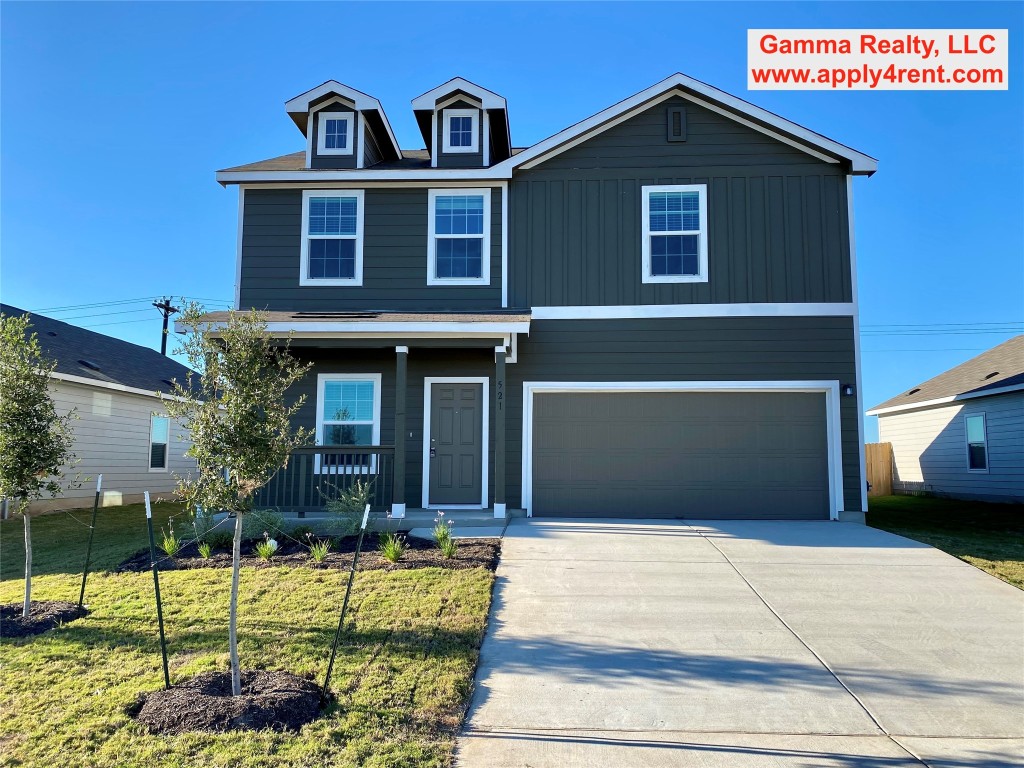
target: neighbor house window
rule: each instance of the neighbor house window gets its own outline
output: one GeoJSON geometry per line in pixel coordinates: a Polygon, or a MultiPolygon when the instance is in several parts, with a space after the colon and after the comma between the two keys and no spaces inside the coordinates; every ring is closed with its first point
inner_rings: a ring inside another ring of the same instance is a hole
{"type": "Polygon", "coordinates": [[[479,132],[478,126],[479,112],[474,109],[448,109],[442,111],[443,119],[443,151],[447,153],[475,153],[479,151],[479,144],[478,140],[479,132]]]}
{"type": "Polygon", "coordinates": [[[353,155],[353,130],[354,117],[353,113],[321,112],[317,114],[317,153],[323,155],[353,155]]]}
{"type": "Polygon", "coordinates": [[[428,197],[428,285],[486,285],[490,283],[489,257],[490,247],[490,190],[484,189],[467,190],[430,190],[428,197]]]}
{"type": "Polygon", "coordinates": [[[149,463],[149,470],[166,470],[168,466],[169,420],[166,416],[152,415],[151,420],[149,463]]]}
{"type": "Polygon", "coordinates": [[[308,190],[303,192],[302,219],[301,268],[300,285],[362,285],[362,271],[363,194],[361,190],[328,191],[308,190]]]}
{"type": "MultiPolygon", "coordinates": [[[[317,444],[332,446],[367,446],[378,445],[380,440],[381,374],[321,374],[318,379],[317,426],[317,444]]],[[[374,463],[369,454],[350,453],[344,454],[324,454],[318,462],[318,470],[335,472],[372,470],[374,463]]]]}
{"type": "Polygon", "coordinates": [[[984,413],[965,416],[968,470],[973,471],[988,471],[986,422],[984,413]]]}
{"type": "Polygon", "coordinates": [[[642,281],[646,283],[704,282],[708,280],[708,245],[706,185],[642,186],[642,281]]]}

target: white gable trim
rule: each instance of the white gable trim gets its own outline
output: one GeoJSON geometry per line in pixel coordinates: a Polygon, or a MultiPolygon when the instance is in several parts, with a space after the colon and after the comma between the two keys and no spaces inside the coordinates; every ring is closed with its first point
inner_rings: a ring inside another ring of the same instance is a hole
{"type": "Polygon", "coordinates": [[[678,93],[688,99],[703,106],[708,105],[701,97],[715,103],[715,111],[812,154],[815,148],[831,156],[831,162],[837,157],[850,161],[854,174],[873,174],[877,169],[877,160],[854,150],[709,85],[678,73],[536,144],[530,148],[498,164],[494,168],[530,168],[535,160],[542,157],[546,159],[579,143],[678,93]],[[770,128],[775,128],[788,136],[782,137],[770,128]],[[744,114],[753,121],[743,121],[744,114]]]}
{"type": "Polygon", "coordinates": [[[899,412],[933,407],[961,401],[1016,392],[1024,390],[1024,384],[1016,384],[973,392],[964,393],[912,403],[868,410],[865,415],[872,416],[879,416],[899,412]]]}
{"type": "MultiPolygon", "coordinates": [[[[386,114],[380,102],[371,96],[334,80],[330,80],[311,90],[297,96],[286,102],[285,107],[288,114],[309,112],[311,103],[328,94],[334,93],[352,102],[356,111],[373,110],[379,112],[387,134],[394,150],[398,157],[402,156],[400,146],[393,132],[386,114]]],[[[307,134],[312,133],[312,126],[307,124],[307,134]]],[[[324,105],[318,105],[317,109],[324,105]]]]}
{"type": "Polygon", "coordinates": [[[458,90],[470,95],[480,102],[482,109],[506,109],[506,100],[497,94],[460,77],[456,77],[449,81],[428,91],[412,100],[412,109],[417,110],[434,110],[437,99],[444,97],[458,90]]]}

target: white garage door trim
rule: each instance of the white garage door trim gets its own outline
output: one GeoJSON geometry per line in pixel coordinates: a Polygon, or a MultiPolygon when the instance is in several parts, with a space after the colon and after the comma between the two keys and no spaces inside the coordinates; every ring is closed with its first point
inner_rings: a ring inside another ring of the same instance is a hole
{"type": "Polygon", "coordinates": [[[838,520],[843,504],[842,495],[843,489],[840,408],[840,382],[827,381],[750,381],[642,382],[523,382],[524,407],[523,415],[522,466],[522,502],[528,516],[532,516],[533,468],[533,420],[534,398],[536,394],[584,392],[594,393],[641,392],[772,392],[821,393],[825,394],[826,421],[828,452],[830,520],[838,520]]]}

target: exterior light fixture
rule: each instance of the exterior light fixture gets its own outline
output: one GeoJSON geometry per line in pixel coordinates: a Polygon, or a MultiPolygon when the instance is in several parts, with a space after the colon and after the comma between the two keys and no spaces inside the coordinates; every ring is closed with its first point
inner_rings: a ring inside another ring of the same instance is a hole
{"type": "Polygon", "coordinates": [[[843,384],[841,388],[842,394],[845,396],[852,396],[854,392],[853,386],[849,384],[843,384]]]}

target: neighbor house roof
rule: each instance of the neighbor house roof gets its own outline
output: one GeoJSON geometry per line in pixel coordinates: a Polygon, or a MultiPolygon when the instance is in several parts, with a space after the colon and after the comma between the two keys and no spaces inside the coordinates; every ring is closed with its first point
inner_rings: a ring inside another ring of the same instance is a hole
{"type": "MultiPolygon", "coordinates": [[[[150,393],[172,393],[174,380],[186,385],[192,370],[152,349],[134,344],[34,313],[27,313],[30,317],[31,328],[37,335],[43,354],[56,361],[55,378],[121,389],[141,390],[150,393]]],[[[24,315],[27,311],[5,304],[0,304],[0,314],[17,316],[24,315]]],[[[154,312],[154,324],[157,316],[154,312]]]]}
{"type": "Polygon", "coordinates": [[[962,400],[1005,393],[1024,389],[1024,333],[999,345],[975,357],[876,406],[867,412],[868,415],[876,415],[962,400]]]}

